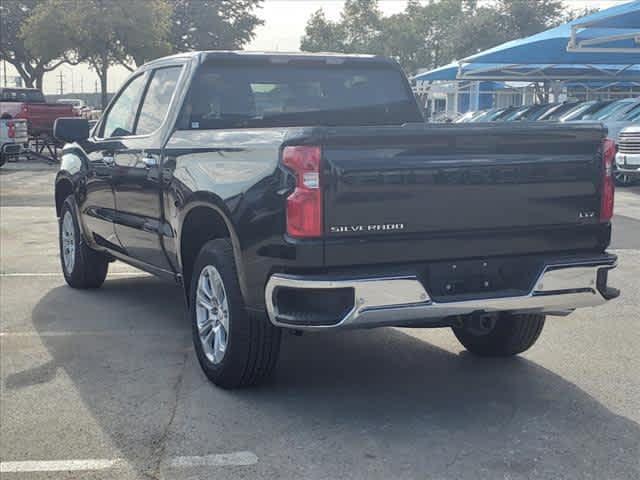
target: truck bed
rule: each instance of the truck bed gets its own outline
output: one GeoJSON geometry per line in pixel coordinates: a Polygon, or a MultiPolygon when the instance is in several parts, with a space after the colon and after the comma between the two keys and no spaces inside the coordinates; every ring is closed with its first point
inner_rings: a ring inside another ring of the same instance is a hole
{"type": "Polygon", "coordinates": [[[28,123],[28,131],[30,136],[53,136],[53,125],[56,119],[60,117],[69,117],[76,116],[71,105],[54,104],[44,103],[0,102],[0,112],[4,112],[8,113],[14,118],[26,119],[28,123]]]}

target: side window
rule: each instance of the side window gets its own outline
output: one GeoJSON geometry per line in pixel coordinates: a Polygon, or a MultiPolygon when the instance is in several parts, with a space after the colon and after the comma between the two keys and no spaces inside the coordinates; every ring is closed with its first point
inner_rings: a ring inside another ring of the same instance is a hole
{"type": "Polygon", "coordinates": [[[148,87],[142,106],[135,132],[138,135],[151,133],[160,127],[164,119],[170,104],[182,67],[169,67],[155,70],[148,87]]]}
{"type": "Polygon", "coordinates": [[[128,84],[120,93],[112,107],[108,112],[104,122],[104,126],[102,130],[102,136],[106,138],[117,136],[125,136],[132,135],[137,111],[145,83],[146,75],[143,74],[131,80],[128,84]]]}

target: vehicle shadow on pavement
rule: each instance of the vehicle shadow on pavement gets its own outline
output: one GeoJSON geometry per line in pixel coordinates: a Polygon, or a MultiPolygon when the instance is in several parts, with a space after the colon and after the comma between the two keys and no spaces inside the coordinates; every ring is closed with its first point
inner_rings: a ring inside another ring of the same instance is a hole
{"type": "Polygon", "coordinates": [[[149,277],[109,279],[100,291],[76,291],[64,286],[50,290],[33,309],[33,322],[52,359],[50,364],[9,377],[4,387],[18,389],[38,381],[51,381],[52,371],[61,370],[70,378],[87,408],[126,460],[140,473],[156,472],[162,456],[173,450],[180,455],[202,455],[249,449],[262,458],[250,477],[295,478],[414,478],[417,471],[425,478],[583,478],[638,479],[640,471],[640,425],[609,410],[571,382],[525,358],[483,359],[439,348],[396,329],[284,336],[280,363],[273,382],[262,387],[228,392],[213,387],[199,370],[192,347],[180,289],[149,277]]]}

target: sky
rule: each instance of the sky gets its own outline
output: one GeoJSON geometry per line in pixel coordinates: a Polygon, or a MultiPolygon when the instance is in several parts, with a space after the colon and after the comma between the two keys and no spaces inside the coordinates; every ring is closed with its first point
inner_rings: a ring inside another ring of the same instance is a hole
{"type": "MultiPolygon", "coordinates": [[[[297,51],[307,20],[312,13],[321,8],[329,19],[335,20],[339,18],[344,0],[265,0],[257,14],[266,22],[256,30],[255,38],[244,48],[248,50],[297,51]]],[[[48,94],[59,93],[60,87],[60,74],[62,74],[63,92],[78,91],[91,92],[98,89],[97,76],[85,64],[73,67],[65,65],[51,73],[45,75],[44,84],[44,92],[48,94]]],[[[605,8],[626,2],[630,0],[563,0],[568,8],[579,9],[586,7],[597,8],[605,8]]],[[[131,72],[122,67],[115,67],[109,70],[108,91],[115,91],[131,72]]],[[[403,11],[407,0],[379,0],[380,8],[384,15],[389,15],[403,11]]],[[[9,77],[16,74],[9,65],[7,69],[9,77]]]]}

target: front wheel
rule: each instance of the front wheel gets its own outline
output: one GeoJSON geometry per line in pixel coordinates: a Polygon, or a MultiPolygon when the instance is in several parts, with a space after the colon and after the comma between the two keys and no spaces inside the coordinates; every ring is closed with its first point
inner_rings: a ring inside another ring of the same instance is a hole
{"type": "Polygon", "coordinates": [[[93,250],[87,246],[81,235],[79,225],[75,213],[76,209],[73,197],[69,196],[65,201],[62,208],[59,223],[59,241],[61,265],[66,282],[73,288],[82,289],[98,288],[104,283],[108,269],[108,258],[103,254],[93,250]]]}
{"type": "Polygon", "coordinates": [[[231,242],[227,239],[216,239],[208,242],[202,247],[195,262],[190,287],[190,311],[193,341],[197,357],[203,371],[212,382],[221,387],[229,389],[257,384],[269,377],[275,368],[279,352],[281,332],[269,322],[265,314],[251,313],[246,310],[240,289],[231,242]]]}
{"type": "Polygon", "coordinates": [[[545,316],[541,314],[521,314],[499,313],[501,314],[471,316],[466,318],[461,327],[453,327],[454,334],[466,349],[472,353],[482,356],[510,356],[519,354],[529,349],[537,340],[544,326],[545,316]]]}

